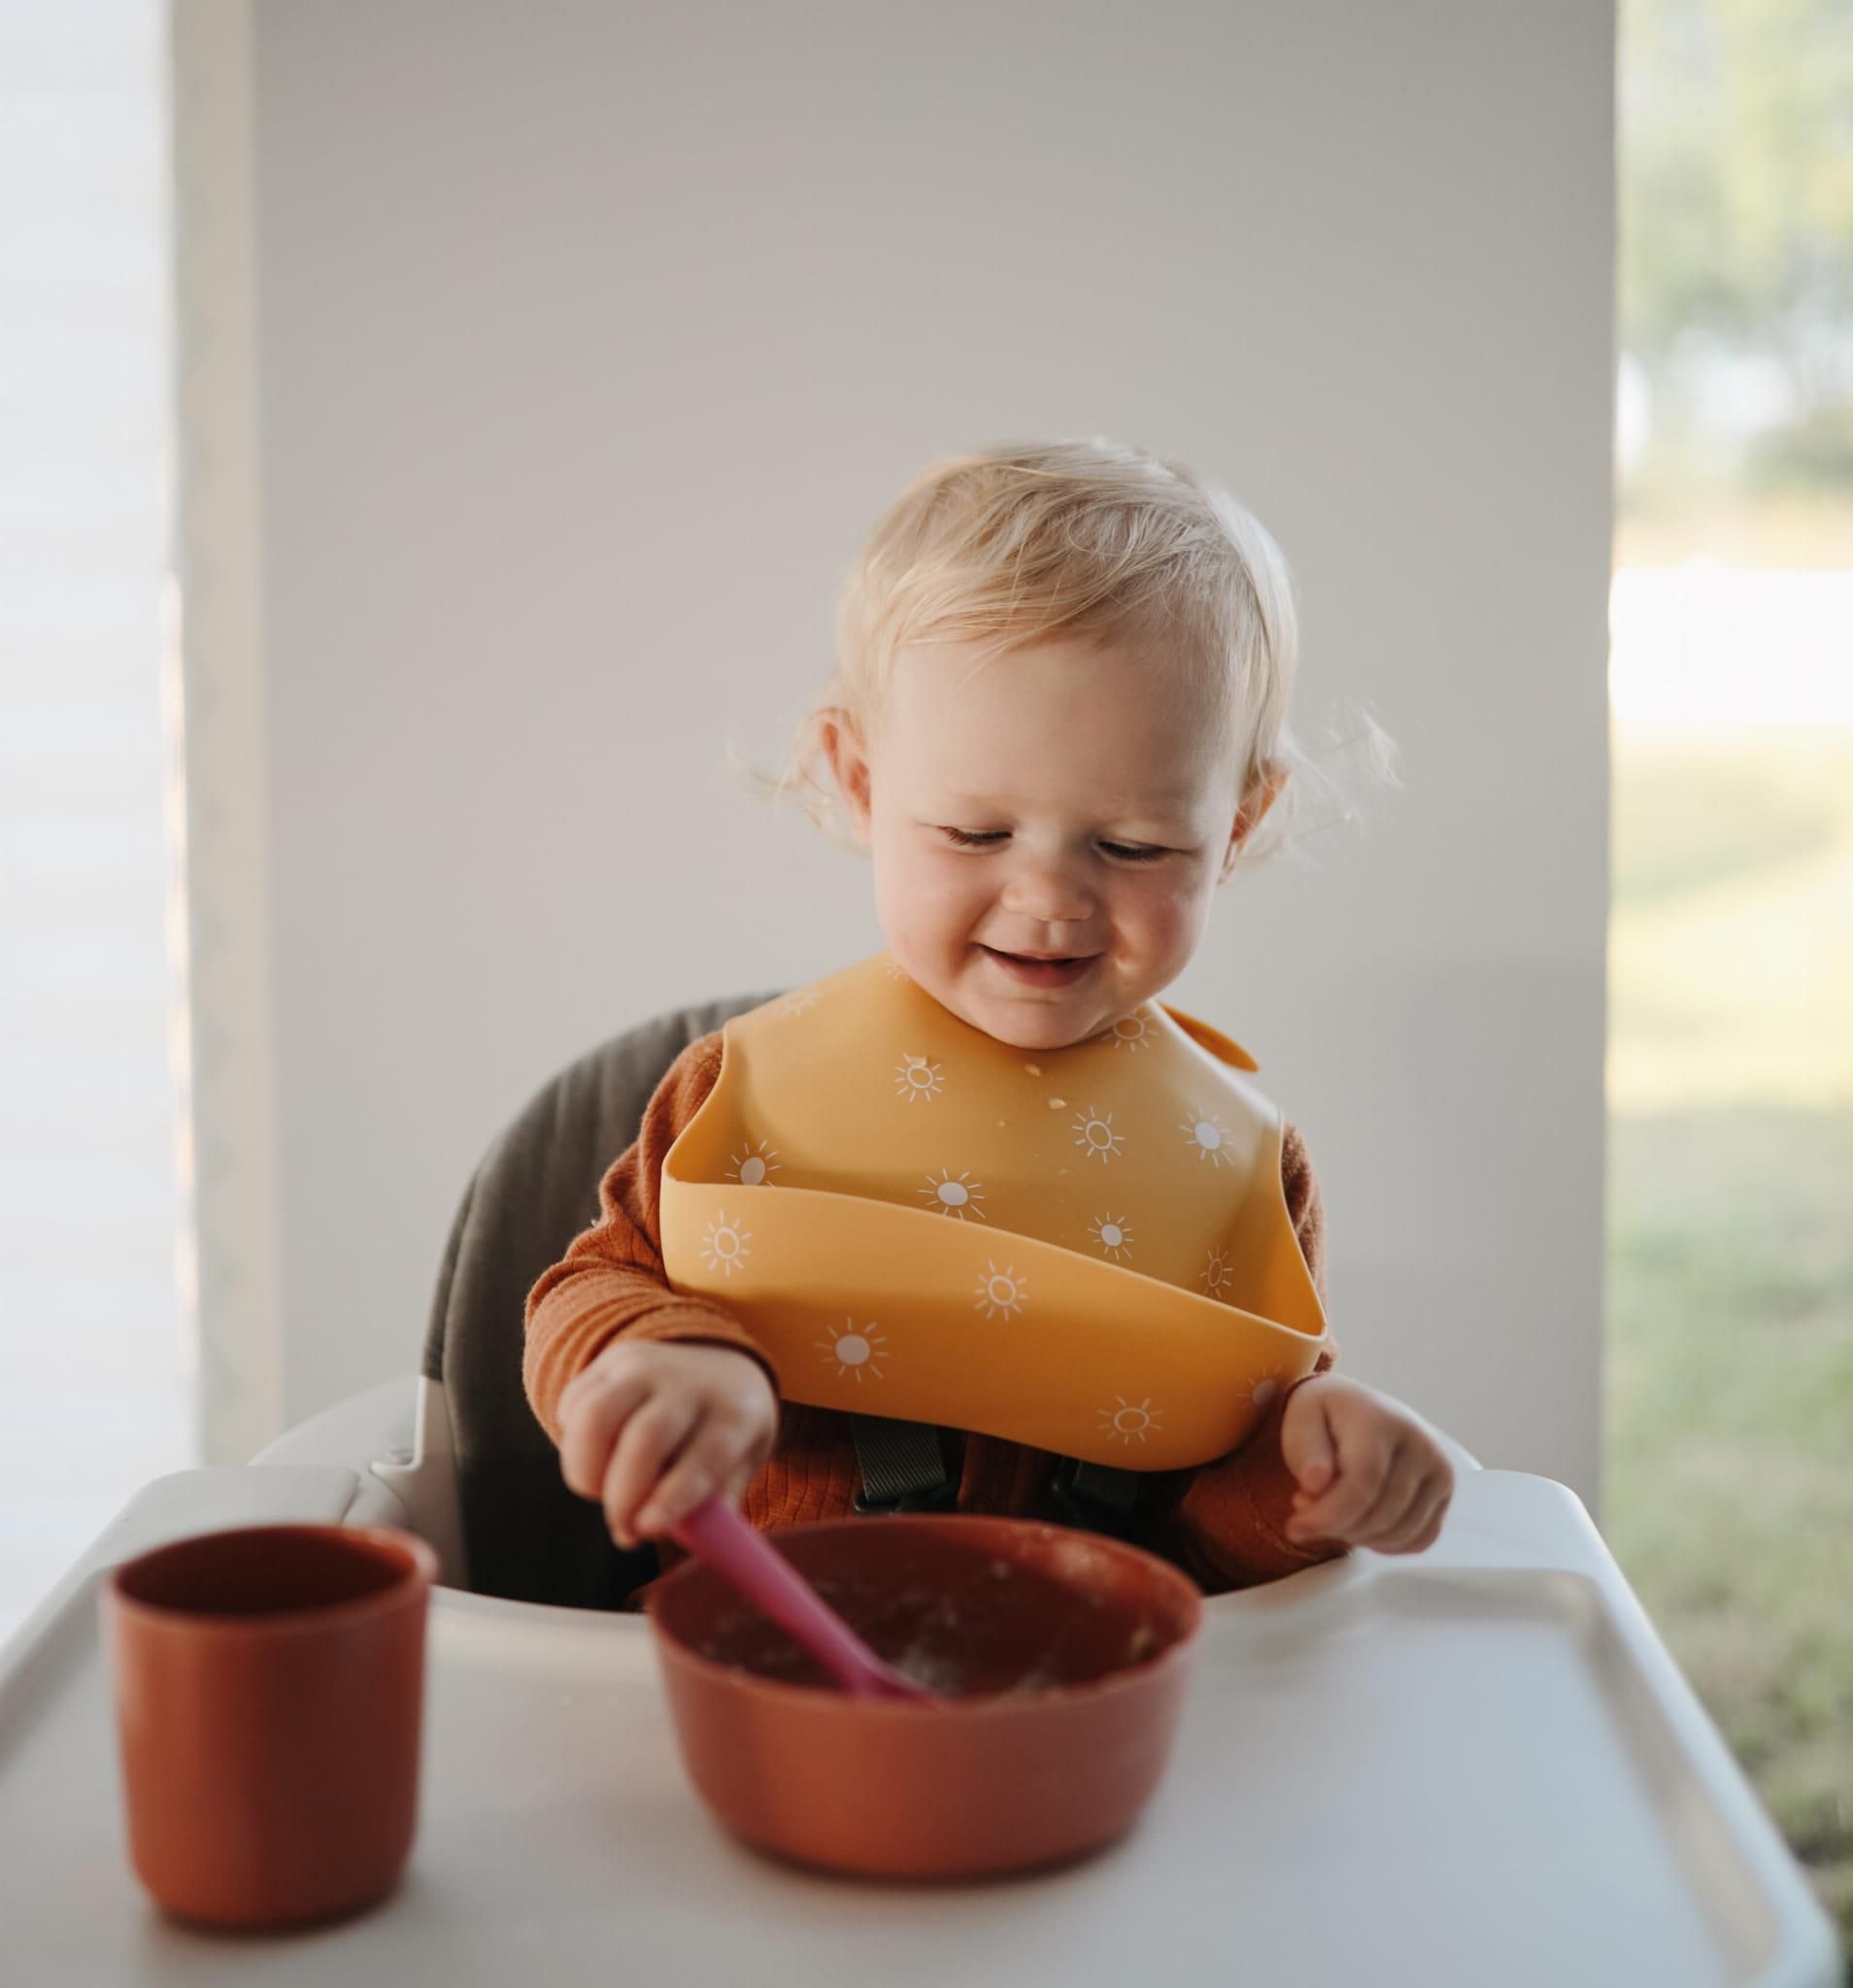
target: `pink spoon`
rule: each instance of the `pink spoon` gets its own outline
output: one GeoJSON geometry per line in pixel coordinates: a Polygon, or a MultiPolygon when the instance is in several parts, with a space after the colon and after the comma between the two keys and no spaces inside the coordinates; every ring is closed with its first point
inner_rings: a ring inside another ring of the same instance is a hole
{"type": "Polygon", "coordinates": [[[724,1499],[715,1495],[668,1529],[677,1541],[709,1566],[822,1664],[851,1697],[935,1702],[935,1695],[882,1661],[776,1549],[724,1499]]]}

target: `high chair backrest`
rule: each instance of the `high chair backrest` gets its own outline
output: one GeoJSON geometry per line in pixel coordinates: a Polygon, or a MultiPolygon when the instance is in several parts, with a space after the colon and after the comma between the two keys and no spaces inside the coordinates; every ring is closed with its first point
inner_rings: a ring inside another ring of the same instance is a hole
{"type": "Polygon", "coordinates": [[[772,995],[753,994],[692,1006],[630,1028],[581,1058],[550,1081],[489,1149],[461,1197],[440,1272],[422,1356],[421,1372],[443,1384],[452,1425],[469,1585],[475,1592],[572,1606],[613,1607],[657,1570],[654,1549],[620,1554],[609,1537],[598,1506],[572,1494],[561,1477],[556,1450],[526,1401],[522,1381],[523,1303],[534,1281],[599,1214],[597,1187],[609,1164],[633,1141],[652,1093],[676,1057],[690,1043],[772,995]]]}

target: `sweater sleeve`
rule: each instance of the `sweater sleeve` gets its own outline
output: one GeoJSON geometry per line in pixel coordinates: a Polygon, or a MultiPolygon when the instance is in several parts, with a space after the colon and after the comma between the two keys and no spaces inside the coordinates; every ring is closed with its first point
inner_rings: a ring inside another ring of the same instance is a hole
{"type": "MultiPolygon", "coordinates": [[[[1287,1538],[1284,1528],[1291,1513],[1296,1485],[1281,1451],[1281,1428],[1288,1399],[1308,1375],[1282,1394],[1242,1448],[1195,1471],[1154,1540],[1210,1594],[1262,1583],[1339,1556],[1345,1549],[1327,1543],[1303,1545],[1287,1538]]],[[[1281,1184],[1305,1263],[1323,1305],[1326,1299],[1324,1209],[1318,1181],[1302,1139],[1295,1128],[1285,1128],[1281,1184]]],[[[1330,1340],[1313,1371],[1326,1372],[1334,1364],[1335,1348],[1330,1340]]]]}
{"type": "Polygon", "coordinates": [[[671,1145],[710,1094],[722,1068],[723,1036],[715,1031],[689,1044],[664,1074],[645,1110],[638,1138],[611,1164],[600,1185],[600,1220],[574,1239],[563,1258],[540,1276],[526,1299],[522,1380],[530,1406],[556,1444],[559,1439],[558,1403],[567,1386],[615,1337],[730,1345],[759,1361],[777,1390],[778,1376],[770,1360],[731,1313],[711,1301],[680,1296],[671,1289],[662,1265],[659,1214],[660,1171],[671,1145]]]}

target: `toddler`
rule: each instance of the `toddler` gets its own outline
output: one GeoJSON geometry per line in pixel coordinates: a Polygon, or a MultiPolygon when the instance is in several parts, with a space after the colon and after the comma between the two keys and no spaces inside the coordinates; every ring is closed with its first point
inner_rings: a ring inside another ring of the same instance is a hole
{"type": "Polygon", "coordinates": [[[536,1283],[526,1308],[524,1385],[573,1491],[598,1501],[620,1546],[653,1539],[716,1491],[765,1528],[874,1509],[943,1507],[1095,1525],[1164,1554],[1211,1593],[1276,1577],[1358,1545],[1403,1554],[1432,1543],[1452,1493],[1452,1467],[1428,1427],[1395,1402],[1330,1369],[1321,1196],[1304,1143],[1250,1080],[1254,1061],[1212,1028],[1157,1001],[1200,943],[1216,889],[1282,820],[1297,754],[1285,718],[1298,642],[1290,581],[1278,548],[1253,516],[1184,468],[1099,441],[998,448],[933,466],[878,522],[844,588],[837,674],[802,735],[792,772],[815,817],[836,808],[871,862],[884,952],[694,1041],[673,1063],[601,1187],[602,1215],[536,1283]]]}

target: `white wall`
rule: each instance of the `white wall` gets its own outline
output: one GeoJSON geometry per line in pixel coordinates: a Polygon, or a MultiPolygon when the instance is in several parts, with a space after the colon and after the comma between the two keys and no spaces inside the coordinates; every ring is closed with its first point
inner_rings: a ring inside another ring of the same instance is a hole
{"type": "Polygon", "coordinates": [[[1403,748],[1405,780],[1362,843],[1237,887],[1175,997],[1246,1040],[1323,1167],[1331,1224],[1335,1329],[1349,1368],[1415,1401],[1495,1464],[1550,1472],[1594,1499],[1598,1462],[1612,219],[1612,8],[1401,0],[1395,6],[995,4],[649,7],[257,2],[255,80],[264,650],[286,1415],[411,1365],[452,1202],[483,1144],[555,1066],[624,1023],[684,1000],[811,978],[877,943],[863,867],[738,792],[720,762],[725,725],[770,761],[827,666],[834,588],[861,530],[927,459],[991,438],[1099,432],[1186,457],[1228,481],[1283,541],[1305,603],[1304,721],[1340,696],[1367,698],[1403,748]]]}

